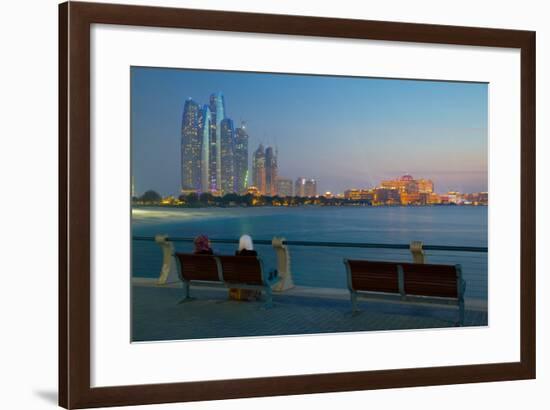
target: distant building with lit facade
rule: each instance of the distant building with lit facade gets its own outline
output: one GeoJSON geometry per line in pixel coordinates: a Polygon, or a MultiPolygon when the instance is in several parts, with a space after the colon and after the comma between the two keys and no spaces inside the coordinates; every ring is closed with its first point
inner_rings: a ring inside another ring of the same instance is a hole
{"type": "Polygon", "coordinates": [[[265,194],[269,196],[273,196],[277,195],[277,185],[276,187],[278,169],[277,164],[277,156],[272,147],[268,146],[265,151],[265,194]]]}
{"type": "Polygon", "coordinates": [[[246,194],[252,195],[255,196],[260,196],[261,194],[257,187],[253,186],[249,186],[247,189],[246,194]]]}
{"type": "Polygon", "coordinates": [[[458,204],[462,202],[463,201],[461,193],[456,191],[450,191],[445,195],[448,203],[454,204],[458,204]]]}
{"type": "MultiPolygon", "coordinates": [[[[249,175],[248,136],[243,122],[239,128],[235,129],[233,121],[226,114],[225,98],[221,92],[210,94],[209,103],[201,107],[190,97],[184,104],[181,133],[181,190],[182,194],[207,192],[216,195],[222,195],[230,193],[245,194],[249,184],[249,175]]],[[[276,158],[274,162],[276,168],[276,158]]]]}
{"type": "Polygon", "coordinates": [[[474,201],[476,204],[483,205],[488,205],[488,192],[481,192],[476,194],[475,193],[474,201]]]}
{"type": "Polygon", "coordinates": [[[359,200],[360,198],[360,189],[349,189],[344,191],[344,198],[348,200],[359,200]]]}
{"type": "Polygon", "coordinates": [[[426,179],[418,179],[416,181],[419,193],[423,193],[430,194],[434,192],[434,184],[432,180],[426,179]]]}
{"type": "Polygon", "coordinates": [[[184,106],[181,131],[181,187],[182,191],[199,191],[201,188],[201,151],[202,141],[199,135],[199,105],[190,98],[185,102],[184,106]]]}
{"type": "Polygon", "coordinates": [[[371,189],[358,189],[354,188],[356,189],[349,189],[344,192],[344,198],[348,200],[359,201],[367,201],[371,202],[374,201],[375,193],[375,191],[371,189]]]}
{"type": "Polygon", "coordinates": [[[273,196],[278,195],[278,168],[277,153],[272,147],[268,146],[264,149],[263,144],[260,144],[254,152],[252,162],[252,185],[258,189],[262,195],[273,196]]]}
{"type": "Polygon", "coordinates": [[[295,180],[294,196],[299,197],[317,197],[317,181],[313,179],[307,179],[304,177],[300,177],[295,180]]]}
{"type": "MultiPolygon", "coordinates": [[[[416,204],[423,205],[431,203],[432,198],[431,195],[434,191],[434,186],[433,181],[426,179],[414,179],[411,175],[407,174],[395,179],[382,181],[379,188],[397,192],[399,196],[398,202],[404,205],[416,204]]],[[[395,196],[392,192],[390,202],[393,203],[396,201],[394,197],[395,196]]],[[[382,194],[383,197],[386,194],[382,194]]]]}
{"type": "Polygon", "coordinates": [[[302,177],[298,177],[295,182],[294,196],[299,197],[305,197],[305,186],[306,178],[302,177]]]}
{"type": "Polygon", "coordinates": [[[289,197],[293,196],[293,181],[290,179],[279,177],[277,177],[277,195],[281,197],[289,197]]]}
{"type": "Polygon", "coordinates": [[[220,155],[221,160],[220,164],[221,168],[221,183],[220,185],[222,193],[231,193],[236,192],[234,172],[234,129],[233,120],[226,118],[220,122],[221,136],[221,157],[220,155]]]}
{"type": "Polygon", "coordinates": [[[374,202],[377,204],[386,204],[390,205],[399,204],[401,200],[399,190],[394,188],[374,188],[374,202]]]}
{"type": "Polygon", "coordinates": [[[248,148],[248,135],[246,129],[246,125],[243,121],[240,127],[235,129],[234,159],[235,187],[237,193],[242,194],[246,193],[249,182],[248,148]]]}
{"type": "Polygon", "coordinates": [[[211,191],[210,166],[210,140],[212,125],[212,121],[210,109],[209,105],[204,105],[199,112],[198,123],[198,129],[200,142],[201,146],[200,151],[200,166],[201,182],[199,191],[206,192],[211,191]]]}
{"type": "Polygon", "coordinates": [[[222,92],[211,94],[210,99],[211,123],[210,148],[210,159],[211,189],[215,194],[217,190],[221,192],[221,182],[222,178],[221,174],[222,170],[221,165],[221,123],[225,116],[225,100],[222,92]]]}
{"type": "Polygon", "coordinates": [[[488,205],[488,193],[486,192],[477,192],[479,193],[462,194],[462,200],[464,204],[473,205],[488,205]]]}
{"type": "Polygon", "coordinates": [[[431,179],[415,179],[409,175],[405,175],[397,179],[382,181],[379,187],[372,189],[365,189],[353,188],[345,190],[342,196],[345,200],[369,204],[374,206],[381,205],[402,205],[406,206],[429,205],[444,205],[448,204],[465,205],[488,205],[488,196],[487,192],[483,192],[468,194],[464,194],[454,191],[450,191],[445,194],[437,194],[434,190],[434,185],[431,179]]]}
{"type": "Polygon", "coordinates": [[[260,194],[265,195],[266,193],[266,165],[265,152],[264,148],[261,143],[254,153],[253,157],[252,166],[252,183],[258,190],[260,194]]]}
{"type": "Polygon", "coordinates": [[[316,197],[317,195],[317,181],[313,179],[307,179],[305,183],[304,190],[306,198],[307,197],[316,197]]]}

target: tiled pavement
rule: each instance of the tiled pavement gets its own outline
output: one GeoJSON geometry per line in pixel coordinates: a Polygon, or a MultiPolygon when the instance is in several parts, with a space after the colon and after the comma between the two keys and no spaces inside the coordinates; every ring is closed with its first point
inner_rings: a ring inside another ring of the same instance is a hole
{"type": "MultiPolygon", "coordinates": [[[[457,316],[457,309],[406,303],[396,303],[372,301],[360,301],[361,313],[352,317],[349,299],[340,297],[292,295],[288,293],[274,294],[274,308],[264,310],[262,301],[244,302],[227,300],[227,290],[215,289],[200,289],[192,288],[192,295],[196,297],[194,301],[181,304],[176,303],[182,298],[182,290],[177,288],[134,285],[132,289],[133,313],[132,325],[133,341],[150,341],[279,335],[364,331],[453,327],[457,316]]],[[[465,326],[487,326],[487,311],[470,310],[466,307],[465,326]]]]}

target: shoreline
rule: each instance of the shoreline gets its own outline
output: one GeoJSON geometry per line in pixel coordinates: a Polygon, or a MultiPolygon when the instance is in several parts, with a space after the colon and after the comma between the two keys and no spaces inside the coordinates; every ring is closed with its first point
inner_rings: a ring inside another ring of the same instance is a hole
{"type": "Polygon", "coordinates": [[[343,208],[347,207],[354,208],[445,208],[466,207],[470,208],[487,207],[489,206],[480,204],[476,205],[472,204],[439,204],[417,205],[379,205],[357,204],[342,204],[338,205],[332,204],[318,204],[296,205],[212,205],[184,205],[162,204],[131,204],[131,209],[151,208],[187,209],[206,209],[210,208],[214,209],[239,208],[343,208]]]}

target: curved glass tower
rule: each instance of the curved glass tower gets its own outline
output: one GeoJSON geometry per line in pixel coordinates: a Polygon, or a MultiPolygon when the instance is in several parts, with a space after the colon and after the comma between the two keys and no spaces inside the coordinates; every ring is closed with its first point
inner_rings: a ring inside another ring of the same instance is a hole
{"type": "Polygon", "coordinates": [[[266,195],[274,196],[277,195],[276,185],[277,175],[277,157],[272,147],[268,146],[265,151],[265,187],[266,195]]]}
{"type": "Polygon", "coordinates": [[[210,149],[210,141],[211,125],[212,121],[210,109],[208,105],[204,105],[199,114],[199,122],[198,126],[199,130],[199,138],[201,143],[200,160],[200,170],[201,192],[207,192],[210,190],[210,155],[209,157],[210,149]]]}
{"type": "Polygon", "coordinates": [[[234,158],[235,184],[236,192],[240,194],[245,194],[248,187],[248,136],[245,123],[243,122],[240,127],[235,130],[235,143],[234,158]]]}
{"type": "Polygon", "coordinates": [[[220,148],[221,154],[221,190],[223,194],[231,193],[235,193],[234,153],[234,129],[233,120],[226,118],[221,121],[220,127],[221,129],[221,144],[220,148]]]}
{"type": "Polygon", "coordinates": [[[181,188],[182,192],[189,191],[196,191],[200,190],[201,182],[201,176],[200,174],[201,166],[200,162],[201,158],[201,140],[199,137],[199,129],[198,125],[199,113],[199,105],[190,98],[185,103],[183,112],[181,138],[181,188]]]}
{"type": "Polygon", "coordinates": [[[212,119],[212,132],[210,136],[210,172],[211,190],[220,192],[221,188],[221,123],[225,116],[225,103],[223,93],[219,92],[210,95],[210,108],[212,119]]]}

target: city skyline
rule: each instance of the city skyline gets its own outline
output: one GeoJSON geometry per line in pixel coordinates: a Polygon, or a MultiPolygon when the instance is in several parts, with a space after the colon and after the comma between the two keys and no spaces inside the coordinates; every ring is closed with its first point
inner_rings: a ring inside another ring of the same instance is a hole
{"type": "Polygon", "coordinates": [[[407,173],[430,175],[442,191],[481,192],[487,190],[487,84],[424,81],[208,71],[132,67],[132,173],[137,193],[153,188],[165,195],[178,193],[184,181],[190,186],[202,186],[205,182],[226,192],[243,192],[244,172],[251,186],[256,148],[265,145],[264,160],[270,172],[266,176],[264,192],[275,194],[278,186],[277,176],[294,181],[304,175],[317,181],[316,192],[342,192],[351,186],[374,187],[378,181],[407,173]],[[204,171],[186,172],[181,136],[186,132],[197,143],[209,140],[207,144],[192,144],[188,147],[204,171]],[[247,160],[228,147],[227,141],[231,141],[231,147],[246,144],[247,160]],[[186,115],[199,125],[190,131],[184,129],[186,115]],[[211,122],[214,128],[211,137],[203,131],[205,122],[211,122]],[[174,157],[174,148],[181,153],[181,158],[174,157]],[[181,111],[172,125],[177,107],[181,111]],[[246,120],[246,132],[243,126],[234,126],[246,120]],[[196,95],[185,95],[183,89],[196,95]]]}

